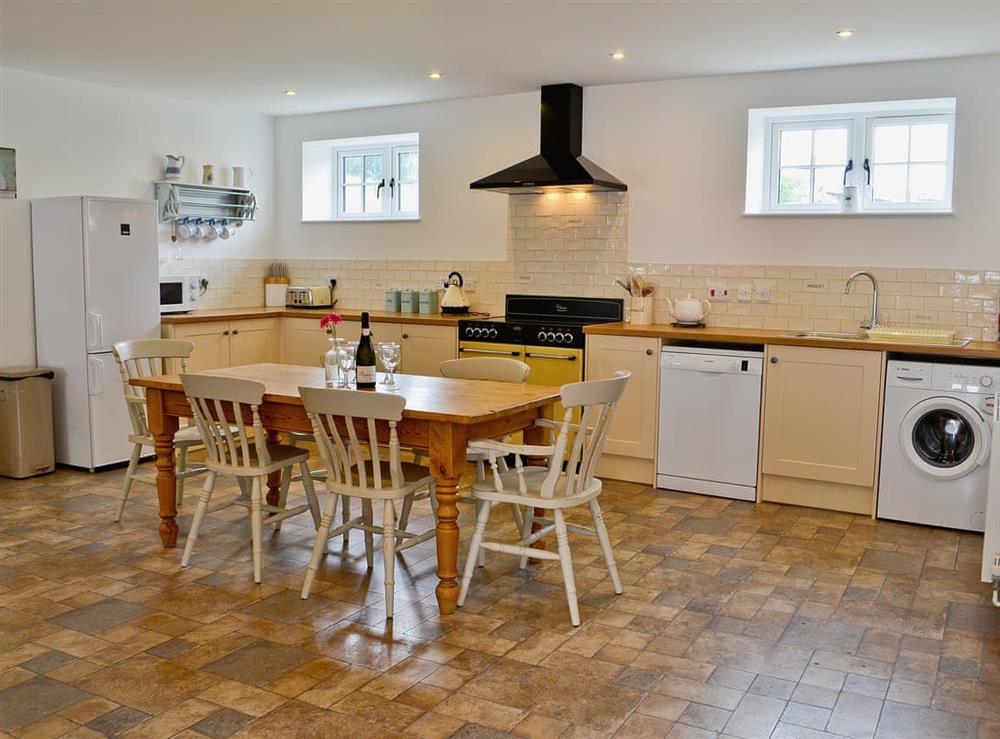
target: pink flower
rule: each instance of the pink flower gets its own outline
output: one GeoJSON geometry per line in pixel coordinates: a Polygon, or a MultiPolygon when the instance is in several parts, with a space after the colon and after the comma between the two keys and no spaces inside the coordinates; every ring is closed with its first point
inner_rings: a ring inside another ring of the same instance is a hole
{"type": "Polygon", "coordinates": [[[320,323],[321,328],[326,329],[328,333],[332,333],[335,331],[335,327],[343,322],[342,316],[336,312],[331,312],[321,318],[320,323]]]}

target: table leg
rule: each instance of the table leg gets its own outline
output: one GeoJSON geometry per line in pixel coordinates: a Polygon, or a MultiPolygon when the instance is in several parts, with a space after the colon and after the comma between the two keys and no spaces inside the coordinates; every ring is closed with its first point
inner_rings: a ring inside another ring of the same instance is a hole
{"type": "MultiPolygon", "coordinates": [[[[270,473],[267,477],[267,488],[266,501],[269,506],[278,506],[280,499],[280,492],[282,472],[280,470],[270,473]]],[[[280,432],[272,429],[267,429],[267,443],[274,444],[280,443],[280,432]]]]}
{"type": "Polygon", "coordinates": [[[176,478],[174,452],[174,436],[179,426],[178,417],[165,414],[162,391],[149,387],[146,394],[148,423],[153,436],[157,470],[156,481],[160,518],[159,532],[162,544],[166,548],[175,548],[178,535],[176,499],[176,478]]]}
{"type": "Polygon", "coordinates": [[[459,590],[457,580],[457,562],[459,539],[459,529],[457,523],[458,510],[457,505],[460,478],[465,467],[467,438],[464,427],[445,423],[431,423],[429,431],[430,437],[430,467],[436,483],[436,497],[438,502],[436,538],[439,583],[436,592],[440,612],[445,615],[454,613],[459,590]]]}

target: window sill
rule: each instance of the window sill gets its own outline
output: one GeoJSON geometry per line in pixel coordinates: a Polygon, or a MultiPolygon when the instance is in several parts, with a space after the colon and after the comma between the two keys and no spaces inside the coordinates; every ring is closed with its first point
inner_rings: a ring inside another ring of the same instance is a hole
{"type": "Polygon", "coordinates": [[[300,219],[300,223],[307,224],[320,224],[324,223],[328,224],[351,223],[382,223],[405,222],[419,222],[421,217],[401,217],[397,218],[349,218],[327,219],[300,219]]]}
{"type": "Polygon", "coordinates": [[[882,217],[887,216],[891,217],[906,216],[954,216],[954,209],[946,210],[909,210],[887,211],[855,211],[851,212],[833,211],[770,212],[743,212],[742,217],[756,218],[761,217],[765,218],[776,217],[780,218],[817,217],[882,217]]]}

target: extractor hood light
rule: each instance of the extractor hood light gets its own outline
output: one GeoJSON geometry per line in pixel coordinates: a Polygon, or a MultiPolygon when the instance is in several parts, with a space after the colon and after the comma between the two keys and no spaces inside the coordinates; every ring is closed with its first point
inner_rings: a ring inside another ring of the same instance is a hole
{"type": "Polygon", "coordinates": [[[428,74],[428,77],[432,80],[438,80],[442,79],[443,75],[440,71],[433,71],[428,74]]]}
{"type": "Polygon", "coordinates": [[[284,95],[289,97],[297,95],[297,94],[296,90],[292,89],[288,89],[284,90],[284,95]]]}
{"type": "Polygon", "coordinates": [[[616,61],[620,61],[624,60],[625,56],[624,52],[620,50],[617,50],[610,53],[610,58],[616,61]]]}
{"type": "Polygon", "coordinates": [[[851,38],[854,34],[854,30],[850,28],[841,28],[836,31],[836,35],[842,39],[846,39],[851,38]]]}

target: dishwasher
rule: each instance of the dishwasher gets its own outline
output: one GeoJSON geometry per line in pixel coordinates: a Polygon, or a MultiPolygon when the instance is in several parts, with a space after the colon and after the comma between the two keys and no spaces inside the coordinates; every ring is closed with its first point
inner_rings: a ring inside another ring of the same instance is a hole
{"type": "Polygon", "coordinates": [[[656,487],[661,488],[752,501],[756,499],[763,364],[763,350],[736,350],[702,347],[666,346],[661,350],[656,487]]]}

